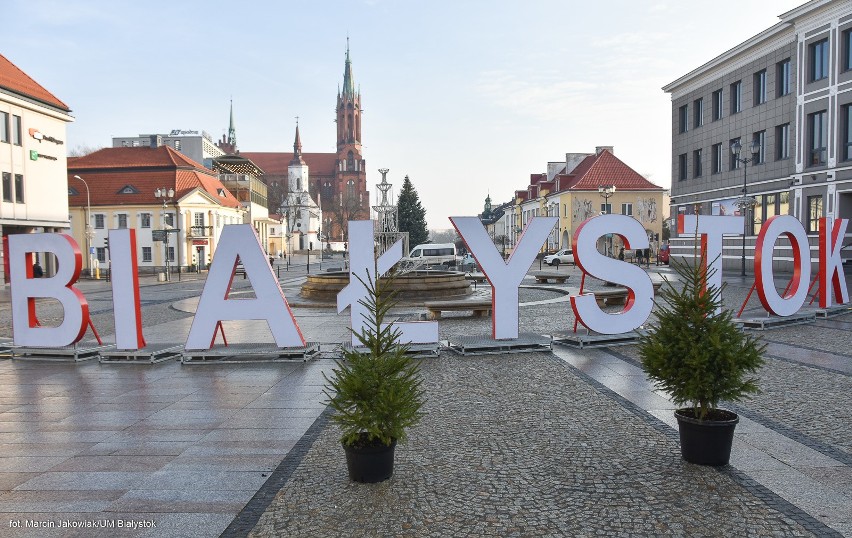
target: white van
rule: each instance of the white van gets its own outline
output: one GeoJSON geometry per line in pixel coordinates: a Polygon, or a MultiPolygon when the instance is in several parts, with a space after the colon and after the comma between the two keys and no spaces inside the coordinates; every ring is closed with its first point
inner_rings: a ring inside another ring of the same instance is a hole
{"type": "Polygon", "coordinates": [[[418,245],[412,249],[409,255],[404,261],[423,265],[437,265],[456,266],[457,258],[455,244],[451,243],[444,243],[440,244],[424,244],[418,245]]]}

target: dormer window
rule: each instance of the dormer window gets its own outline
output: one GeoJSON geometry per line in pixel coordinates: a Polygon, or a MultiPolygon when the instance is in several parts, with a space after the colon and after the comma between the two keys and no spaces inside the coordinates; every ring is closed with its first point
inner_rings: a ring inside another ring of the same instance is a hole
{"type": "Polygon", "coordinates": [[[71,196],[78,195],[79,193],[75,188],[71,187],[69,187],[68,190],[68,195],[71,196]]]}
{"type": "Polygon", "coordinates": [[[217,194],[221,197],[226,198],[226,192],[224,188],[218,188],[217,190],[217,194]]]}
{"type": "Polygon", "coordinates": [[[118,194],[138,194],[139,192],[136,188],[131,185],[126,185],[118,191],[118,194]]]}

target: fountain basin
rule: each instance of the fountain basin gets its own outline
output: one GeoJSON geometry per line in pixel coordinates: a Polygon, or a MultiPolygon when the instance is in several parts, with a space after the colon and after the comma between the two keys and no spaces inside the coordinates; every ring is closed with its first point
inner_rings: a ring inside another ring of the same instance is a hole
{"type": "MultiPolygon", "coordinates": [[[[396,275],[392,288],[397,291],[397,299],[403,302],[422,302],[428,300],[444,298],[460,298],[472,294],[471,286],[462,272],[441,270],[416,270],[396,275]]],[[[324,302],[335,302],[338,294],[349,282],[349,271],[334,271],[326,273],[308,275],[306,281],[302,286],[300,294],[303,298],[324,302]]]]}

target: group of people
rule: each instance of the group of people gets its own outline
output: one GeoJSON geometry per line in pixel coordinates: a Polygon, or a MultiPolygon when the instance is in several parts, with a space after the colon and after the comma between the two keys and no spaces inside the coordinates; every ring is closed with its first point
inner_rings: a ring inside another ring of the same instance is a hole
{"type": "MultiPolygon", "coordinates": [[[[635,249],[635,257],[637,265],[642,265],[644,261],[644,263],[647,268],[650,264],[651,251],[650,247],[645,249],[635,249]]],[[[624,261],[625,259],[625,251],[624,247],[620,247],[618,257],[619,260],[624,261]]]]}

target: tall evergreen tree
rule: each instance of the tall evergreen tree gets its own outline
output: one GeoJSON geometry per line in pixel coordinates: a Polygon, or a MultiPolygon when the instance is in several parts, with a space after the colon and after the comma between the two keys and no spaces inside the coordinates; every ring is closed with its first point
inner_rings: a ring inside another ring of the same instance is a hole
{"type": "Polygon", "coordinates": [[[428,242],[428,232],[425,219],[426,210],[422,206],[417,193],[412,184],[410,179],[406,174],[404,181],[398,200],[399,230],[403,232],[408,232],[409,236],[409,244],[412,248],[417,245],[428,242]]]}

